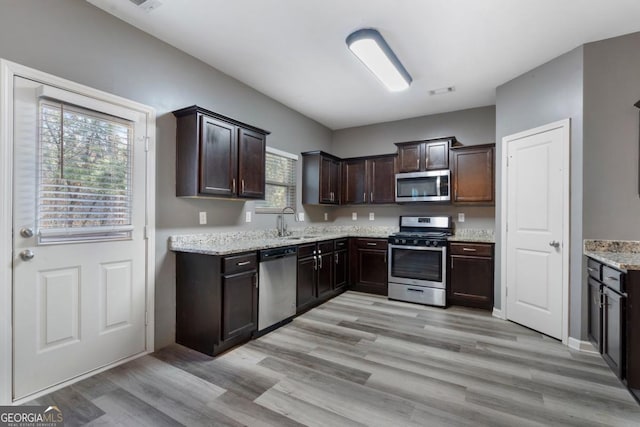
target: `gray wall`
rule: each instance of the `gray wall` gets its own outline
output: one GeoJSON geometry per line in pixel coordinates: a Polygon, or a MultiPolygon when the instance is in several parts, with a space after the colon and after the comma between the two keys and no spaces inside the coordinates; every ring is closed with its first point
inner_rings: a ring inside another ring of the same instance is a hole
{"type": "MultiPolygon", "coordinates": [[[[475,145],[495,142],[495,106],[487,106],[464,110],[339,130],[333,133],[331,153],[340,157],[395,153],[396,149],[395,142],[399,142],[435,138],[446,136],[455,136],[464,145],[475,145]]],[[[458,213],[465,213],[465,223],[456,223],[456,228],[475,228],[494,229],[494,207],[455,207],[451,205],[429,204],[411,205],[367,206],[368,207],[348,206],[334,209],[330,214],[335,224],[358,225],[397,225],[399,215],[423,214],[444,215],[453,215],[456,222],[458,213]],[[351,219],[352,212],[356,212],[358,216],[357,222],[351,219]],[[374,212],[375,220],[369,221],[369,212],[374,212]]]]}
{"type": "MultiPolygon", "coordinates": [[[[570,203],[571,217],[570,242],[570,336],[577,338],[584,337],[582,325],[586,325],[586,312],[581,309],[585,307],[586,295],[582,287],[582,233],[583,127],[583,48],[579,47],[498,87],[496,105],[496,128],[497,158],[502,159],[502,138],[508,135],[567,118],[571,118],[571,199],[570,203]]],[[[501,247],[496,245],[496,270],[495,303],[496,307],[502,307],[500,282],[501,278],[501,247]]],[[[496,211],[496,238],[498,242],[501,237],[500,229],[502,220],[499,207],[496,211]]],[[[501,162],[497,161],[496,182],[499,188],[502,177],[501,162]]],[[[500,206],[502,202],[501,193],[497,192],[496,206],[500,206]]]]}
{"type": "MultiPolygon", "coordinates": [[[[0,57],[152,106],[157,110],[157,163],[156,224],[157,229],[156,316],[156,348],[174,342],[175,330],[175,267],[173,254],[167,250],[167,238],[172,234],[218,231],[244,226],[244,210],[253,210],[253,203],[205,200],[179,199],[175,197],[175,120],[170,111],[195,104],[271,131],[266,144],[295,153],[315,149],[329,150],[331,142],[330,130],[180,51],[142,32],[81,0],[42,1],[38,0],[0,0],[0,57]],[[199,210],[208,212],[209,226],[199,226],[197,220],[199,210]]],[[[275,227],[275,215],[257,215],[254,222],[248,225],[253,228],[275,227]]],[[[317,209],[310,208],[306,214],[312,218],[321,214],[317,209]]]]}
{"type": "Polygon", "coordinates": [[[640,200],[638,196],[639,120],[639,110],[633,106],[640,98],[640,32],[624,36],[584,45],[584,189],[583,198],[584,214],[583,221],[584,239],[596,239],[640,240],[640,200]]]}

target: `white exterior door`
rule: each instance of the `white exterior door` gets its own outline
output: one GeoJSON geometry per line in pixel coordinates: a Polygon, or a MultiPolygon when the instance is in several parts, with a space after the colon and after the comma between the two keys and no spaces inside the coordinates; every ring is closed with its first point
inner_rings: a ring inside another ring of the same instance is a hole
{"type": "Polygon", "coordinates": [[[144,114],[15,76],[14,83],[13,285],[13,332],[14,342],[13,375],[13,399],[19,399],[119,360],[145,351],[146,264],[145,223],[146,156],[145,151],[146,119],[144,114]]]}
{"type": "Polygon", "coordinates": [[[507,160],[507,186],[506,291],[507,297],[506,314],[508,319],[558,339],[563,339],[566,323],[566,300],[567,274],[566,255],[568,248],[564,241],[568,227],[566,214],[568,193],[568,120],[562,125],[544,127],[506,138],[507,160]]]}

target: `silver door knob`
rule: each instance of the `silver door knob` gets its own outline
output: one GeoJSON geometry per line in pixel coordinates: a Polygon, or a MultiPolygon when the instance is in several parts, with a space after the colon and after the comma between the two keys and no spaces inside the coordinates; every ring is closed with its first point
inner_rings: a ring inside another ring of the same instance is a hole
{"type": "Polygon", "coordinates": [[[28,261],[32,259],[35,255],[35,253],[31,250],[28,249],[23,251],[19,254],[21,259],[25,261],[28,261]]]}
{"type": "Polygon", "coordinates": [[[560,246],[560,242],[554,240],[550,242],[549,241],[549,246],[551,246],[555,248],[558,248],[560,246]]]}
{"type": "Polygon", "coordinates": [[[30,228],[24,227],[20,229],[20,235],[25,238],[28,238],[33,237],[34,233],[32,228],[30,228]]]}

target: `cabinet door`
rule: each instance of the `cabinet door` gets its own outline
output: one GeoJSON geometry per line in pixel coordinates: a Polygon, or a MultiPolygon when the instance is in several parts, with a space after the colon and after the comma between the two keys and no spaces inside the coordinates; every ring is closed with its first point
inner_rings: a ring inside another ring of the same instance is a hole
{"type": "Polygon", "coordinates": [[[452,150],[453,198],[453,203],[494,203],[494,146],[477,148],[469,147],[452,150]]]}
{"type": "Polygon", "coordinates": [[[338,289],[342,288],[346,286],[348,281],[348,251],[344,250],[334,252],[334,276],[333,289],[338,289]]]}
{"type": "Polygon", "coordinates": [[[297,269],[297,292],[296,301],[298,310],[303,309],[310,304],[316,299],[316,293],[317,261],[317,257],[308,257],[310,258],[299,259],[297,269]]]}
{"type": "Polygon", "coordinates": [[[416,172],[421,170],[424,165],[422,161],[423,153],[422,153],[424,144],[420,143],[410,144],[399,146],[398,151],[398,172],[416,172]]]}
{"type": "Polygon", "coordinates": [[[376,204],[395,203],[395,157],[382,157],[375,159],[367,160],[369,172],[369,203],[376,204]]]}
{"type": "Polygon", "coordinates": [[[333,181],[338,178],[333,176],[335,172],[335,160],[325,157],[320,157],[320,178],[319,193],[320,203],[333,204],[338,198],[334,190],[335,183],[333,181]]]}
{"type": "Polygon", "coordinates": [[[343,161],[343,203],[348,204],[362,204],[367,202],[366,173],[366,161],[364,160],[343,161]]]}
{"type": "Polygon", "coordinates": [[[493,263],[491,258],[451,255],[450,258],[450,277],[448,293],[449,301],[452,304],[488,309],[493,309],[493,303],[494,288],[493,277],[493,263]]]}
{"type": "Polygon", "coordinates": [[[222,317],[221,328],[221,340],[223,341],[242,336],[247,336],[257,329],[257,271],[251,271],[222,277],[221,286],[222,317]]]}
{"type": "Polygon", "coordinates": [[[603,357],[620,379],[624,373],[623,370],[625,345],[624,347],[624,329],[625,297],[612,290],[607,287],[603,287],[603,324],[602,353],[603,357]]]}
{"type": "Polygon", "coordinates": [[[249,198],[264,199],[265,195],[265,148],[266,140],[265,135],[245,129],[239,127],[238,136],[238,180],[237,185],[239,186],[237,190],[240,197],[249,198]]]}
{"type": "Polygon", "coordinates": [[[387,250],[357,248],[357,261],[358,265],[357,272],[356,284],[369,292],[387,296],[388,271],[387,270],[387,250]]]}
{"type": "Polygon", "coordinates": [[[333,288],[333,253],[326,253],[318,256],[317,287],[317,296],[320,298],[331,292],[333,288]]]}
{"type": "Polygon", "coordinates": [[[205,116],[201,116],[200,155],[200,168],[199,193],[214,195],[232,196],[236,194],[237,156],[237,143],[236,126],[205,116]]]}
{"type": "Polygon", "coordinates": [[[601,341],[602,331],[602,285],[597,281],[589,277],[588,284],[588,337],[598,352],[602,352],[602,345],[601,341]]]}
{"type": "Polygon", "coordinates": [[[334,204],[340,204],[341,194],[341,163],[335,160],[331,160],[330,165],[330,187],[334,204]]]}
{"type": "Polygon", "coordinates": [[[449,140],[441,141],[426,143],[424,147],[425,165],[424,170],[428,170],[447,169],[449,166],[449,140]]]}

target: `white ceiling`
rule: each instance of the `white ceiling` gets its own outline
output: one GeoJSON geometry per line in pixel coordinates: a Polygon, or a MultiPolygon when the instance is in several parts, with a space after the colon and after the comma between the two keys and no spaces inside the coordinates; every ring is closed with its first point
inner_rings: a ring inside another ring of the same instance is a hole
{"type": "Polygon", "coordinates": [[[494,104],[496,87],[529,70],[582,44],[640,30],[640,0],[159,0],[162,5],[148,13],[128,0],[86,0],[123,20],[182,50],[332,129],[338,129],[494,104]],[[405,92],[389,93],[346,48],[345,39],[353,30],[369,26],[379,30],[413,77],[412,86],[405,92]],[[455,92],[430,97],[429,90],[455,85],[455,92]]]}

